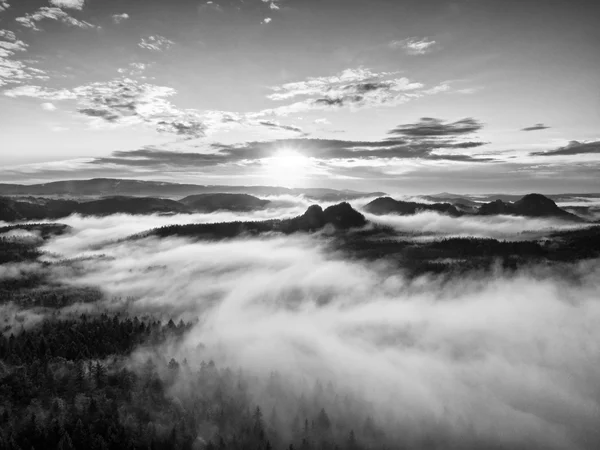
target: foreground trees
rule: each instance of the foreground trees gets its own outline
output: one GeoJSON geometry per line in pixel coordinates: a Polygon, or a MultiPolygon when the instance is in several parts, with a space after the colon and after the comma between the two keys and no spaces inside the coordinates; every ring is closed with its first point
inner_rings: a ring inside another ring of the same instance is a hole
{"type": "Polygon", "coordinates": [[[178,342],[192,324],[153,321],[102,314],[98,316],[81,316],[78,320],[46,321],[34,329],[0,337],[0,448],[9,450],[26,449],[236,449],[359,449],[361,439],[371,442],[381,441],[382,436],[370,418],[360,419],[362,411],[352,409],[337,421],[317,402],[339,397],[339,412],[349,405],[349,399],[337,395],[331,387],[316,386],[313,396],[305,397],[286,392],[280,376],[275,373],[263,384],[261,398],[269,407],[265,413],[256,403],[247,376],[226,368],[220,369],[212,362],[201,362],[193,368],[187,360],[179,361],[157,351],[161,344],[178,342]],[[142,357],[130,358],[132,350],[142,357]]]}

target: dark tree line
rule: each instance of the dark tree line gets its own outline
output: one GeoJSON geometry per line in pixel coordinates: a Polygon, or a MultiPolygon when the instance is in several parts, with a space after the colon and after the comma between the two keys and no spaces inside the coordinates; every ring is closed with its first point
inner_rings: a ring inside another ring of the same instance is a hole
{"type": "Polygon", "coordinates": [[[323,449],[360,449],[369,442],[369,448],[381,448],[384,437],[371,418],[362,416],[357,404],[335,393],[332,386],[317,386],[310,396],[297,396],[287,391],[281,376],[273,374],[264,386],[260,401],[268,408],[264,411],[255,401],[250,384],[252,378],[226,368],[219,369],[212,361],[192,367],[186,360],[178,361],[154,351],[164,342],[181,339],[192,325],[188,323],[162,322],[102,314],[97,316],[82,316],[76,320],[47,320],[34,329],[0,337],[0,448],[9,450],[26,449],[210,449],[214,450],[323,449]],[[134,364],[128,357],[132,351],[141,348],[149,351],[146,363],[134,364]],[[333,408],[333,417],[319,403],[325,401],[333,408]]]}

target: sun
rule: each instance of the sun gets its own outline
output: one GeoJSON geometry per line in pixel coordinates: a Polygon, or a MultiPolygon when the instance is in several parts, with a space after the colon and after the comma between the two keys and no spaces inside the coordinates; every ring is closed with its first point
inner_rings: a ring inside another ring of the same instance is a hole
{"type": "Polygon", "coordinates": [[[265,164],[268,178],[280,185],[288,187],[296,185],[307,176],[311,165],[311,159],[308,157],[294,150],[286,149],[281,149],[272,156],[266,159],[265,164]]]}

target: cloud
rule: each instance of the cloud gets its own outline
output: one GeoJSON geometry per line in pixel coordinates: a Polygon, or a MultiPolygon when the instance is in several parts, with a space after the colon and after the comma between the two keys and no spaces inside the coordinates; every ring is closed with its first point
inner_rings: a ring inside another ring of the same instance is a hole
{"type": "Polygon", "coordinates": [[[130,63],[127,67],[123,68],[118,68],[117,71],[118,73],[126,75],[129,77],[139,77],[143,79],[147,78],[143,74],[146,69],[150,66],[150,64],[142,63],[130,63]]]}
{"type": "Polygon", "coordinates": [[[272,10],[279,10],[280,8],[277,3],[278,3],[278,1],[268,0],[262,0],[262,2],[268,4],[269,8],[272,10]]]}
{"type": "MultiPolygon", "coordinates": [[[[209,151],[200,153],[180,152],[151,148],[113,152],[111,156],[96,158],[89,162],[94,165],[109,165],[113,167],[126,167],[131,169],[158,170],[197,170],[202,168],[217,166],[223,167],[229,164],[252,163],[262,164],[283,148],[289,149],[304,156],[327,164],[335,162],[338,167],[341,161],[347,161],[368,164],[374,161],[408,160],[465,162],[480,163],[493,161],[489,158],[483,157],[476,158],[465,154],[441,153],[437,151],[444,148],[445,143],[423,143],[385,140],[379,141],[351,141],[301,138],[302,139],[282,139],[271,141],[245,143],[232,145],[220,144],[212,144],[209,151]]],[[[340,169],[332,166],[334,171],[340,169]]]]}
{"type": "Polygon", "coordinates": [[[273,121],[265,120],[258,121],[259,124],[270,128],[279,129],[283,130],[296,132],[299,133],[303,133],[303,130],[301,128],[294,126],[287,125],[283,125],[277,122],[273,121]]]}
{"type": "Polygon", "coordinates": [[[81,10],[84,6],[85,0],[50,0],[50,4],[57,7],[62,8],[81,10]]]}
{"type": "Polygon", "coordinates": [[[536,152],[530,153],[530,155],[537,156],[563,156],[567,155],[590,154],[596,154],[600,153],[600,141],[584,142],[577,141],[573,140],[567,145],[554,150],[545,151],[541,152],[536,152]]]}
{"type": "Polygon", "coordinates": [[[432,137],[455,136],[472,133],[480,130],[483,126],[480,122],[472,118],[466,118],[450,123],[445,123],[439,119],[427,117],[422,117],[418,123],[400,125],[396,128],[390,131],[389,134],[410,137],[432,137]]]}
{"type": "Polygon", "coordinates": [[[294,82],[272,87],[273,93],[267,96],[270,100],[279,101],[293,99],[299,97],[305,97],[305,99],[288,105],[262,111],[255,116],[284,115],[310,110],[318,110],[337,109],[347,107],[354,110],[358,109],[383,106],[395,106],[426,95],[430,95],[448,90],[448,86],[441,85],[426,89],[422,83],[412,81],[405,77],[395,78],[396,72],[385,72],[377,73],[361,67],[356,69],[347,69],[336,75],[327,77],[312,77],[300,82],[294,82]]]}
{"type": "MultiPolygon", "coordinates": [[[[380,158],[384,159],[395,158],[405,159],[418,158],[438,160],[439,159],[471,161],[475,159],[466,155],[444,154],[435,154],[434,150],[448,148],[447,143],[429,142],[418,142],[402,140],[354,141],[323,139],[284,139],[265,142],[250,142],[243,144],[231,145],[213,144],[213,148],[217,149],[222,155],[226,155],[231,158],[252,159],[258,159],[268,157],[281,148],[288,148],[309,157],[326,160],[331,159],[361,159],[380,158]]],[[[454,144],[449,144],[450,148],[454,148],[454,144]]],[[[483,157],[480,161],[487,161],[483,157]]]]}
{"type": "Polygon", "coordinates": [[[42,109],[46,110],[47,111],[54,111],[57,109],[55,105],[52,103],[47,102],[41,104],[42,109]]]}
{"type": "Polygon", "coordinates": [[[29,46],[24,42],[18,39],[13,31],[0,29],[0,87],[10,83],[15,84],[19,83],[25,80],[38,79],[46,79],[47,77],[44,71],[30,66],[27,62],[19,60],[13,60],[12,57],[18,52],[25,52],[29,46]]]}
{"type": "Polygon", "coordinates": [[[162,36],[158,35],[153,35],[142,39],[138,44],[139,47],[147,50],[159,52],[167,50],[172,47],[176,43],[162,36]]]}
{"type": "Polygon", "coordinates": [[[401,40],[396,40],[392,41],[388,44],[390,48],[395,50],[400,49],[404,50],[407,54],[412,55],[423,55],[431,52],[436,44],[436,40],[431,40],[428,38],[409,38],[401,40]]]}
{"type": "Polygon", "coordinates": [[[26,85],[24,86],[20,86],[4,92],[4,95],[12,98],[21,97],[29,97],[47,100],[70,100],[78,98],[75,93],[66,89],[48,89],[43,87],[32,85],[26,85]]]}
{"type": "Polygon", "coordinates": [[[545,126],[545,125],[541,123],[540,123],[535,124],[535,125],[521,129],[521,131],[533,131],[542,130],[550,128],[551,127],[545,126]]]}
{"type": "MultiPolygon", "coordinates": [[[[288,83],[270,88],[275,92],[267,96],[270,100],[285,100],[300,96],[322,96],[326,93],[333,90],[337,91],[351,88],[362,85],[364,90],[369,90],[363,87],[368,84],[367,81],[376,80],[395,74],[388,72],[376,73],[367,68],[360,67],[356,69],[347,69],[336,75],[327,77],[311,77],[304,81],[288,83]]],[[[407,83],[406,79],[402,79],[401,83],[407,83]]],[[[423,86],[419,84],[414,86],[416,88],[423,86]]]]}
{"type": "MultiPolygon", "coordinates": [[[[186,139],[193,139],[205,136],[208,131],[238,127],[259,127],[304,134],[303,130],[296,126],[282,124],[276,121],[252,117],[252,114],[241,114],[219,111],[200,111],[193,109],[178,109],[168,100],[177,92],[172,88],[136,81],[127,77],[121,77],[108,82],[91,83],[70,89],[54,89],[31,85],[20,86],[3,92],[7,97],[29,97],[53,101],[61,101],[75,100],[78,113],[91,118],[91,126],[99,127],[130,126],[142,124],[154,126],[157,131],[176,135],[186,139]]],[[[147,68],[148,64],[138,63],[131,63],[128,68],[121,68],[118,72],[130,75],[139,75],[147,68]]]]}
{"type": "Polygon", "coordinates": [[[175,90],[171,88],[149,84],[142,84],[130,79],[124,78],[105,83],[94,83],[76,88],[73,90],[79,101],[80,105],[79,112],[90,117],[97,117],[111,123],[131,124],[142,123],[155,126],[158,131],[171,133],[188,138],[196,138],[204,135],[204,125],[196,112],[189,110],[180,110],[174,107],[167,99],[175,94],[175,90]]]}
{"type": "Polygon", "coordinates": [[[260,23],[266,24],[270,23],[272,20],[271,18],[267,17],[260,23]]]}
{"type": "Polygon", "coordinates": [[[5,0],[0,0],[0,12],[2,12],[10,8],[10,4],[5,0]]]}
{"type": "Polygon", "coordinates": [[[78,112],[86,116],[100,121],[92,122],[98,125],[105,123],[116,126],[121,126],[143,124],[154,126],[157,131],[175,134],[188,139],[203,137],[206,128],[200,115],[194,110],[179,110],[169,102],[168,98],[174,95],[176,91],[171,88],[138,82],[128,78],[120,78],[107,82],[98,82],[80,86],[70,90],[63,89],[55,90],[34,86],[22,86],[3,93],[10,97],[26,96],[48,100],[76,100],[78,105],[78,112]]]}
{"type": "Polygon", "coordinates": [[[84,29],[96,29],[98,27],[88,22],[77,20],[61,9],[56,7],[41,7],[34,13],[19,17],[15,19],[18,23],[27,28],[29,28],[35,31],[42,31],[37,25],[38,22],[45,20],[54,20],[60,22],[69,26],[84,29]]]}
{"type": "Polygon", "coordinates": [[[17,38],[13,31],[7,30],[0,30],[0,56],[6,57],[14,55],[14,52],[19,51],[26,51],[29,46],[17,38]]]}
{"type": "Polygon", "coordinates": [[[122,13],[120,14],[114,14],[112,17],[113,21],[115,24],[119,24],[129,19],[131,17],[126,13],[122,13]]]}

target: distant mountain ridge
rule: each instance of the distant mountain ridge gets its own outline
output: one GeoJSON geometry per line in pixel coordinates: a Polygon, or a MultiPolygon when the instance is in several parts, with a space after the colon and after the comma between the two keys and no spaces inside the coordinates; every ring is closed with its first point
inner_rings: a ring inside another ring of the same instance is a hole
{"type": "Polygon", "coordinates": [[[225,209],[235,211],[252,211],[262,209],[271,203],[270,201],[261,199],[248,194],[224,193],[216,193],[214,194],[200,194],[188,196],[180,200],[179,202],[199,212],[213,212],[221,209],[225,209]]]}
{"type": "Polygon", "coordinates": [[[492,202],[481,205],[478,211],[478,215],[495,215],[499,214],[518,215],[533,217],[552,217],[563,218],[569,220],[584,220],[577,216],[568,212],[557,206],[555,202],[549,198],[541,194],[532,193],[524,196],[520,199],[514,202],[505,202],[499,199],[492,202]]]}
{"type": "Polygon", "coordinates": [[[420,211],[433,211],[447,214],[453,216],[458,216],[462,214],[455,206],[449,203],[436,203],[430,204],[414,202],[408,202],[394,199],[390,197],[380,197],[367,204],[364,208],[367,212],[378,215],[388,214],[411,215],[415,214],[420,211]]]}
{"type": "Polygon", "coordinates": [[[70,180],[31,185],[9,184],[0,184],[0,196],[65,196],[70,197],[93,196],[101,197],[108,196],[134,196],[157,197],[180,198],[192,195],[214,193],[239,193],[263,196],[274,195],[303,195],[309,198],[322,201],[336,201],[385,195],[383,192],[366,193],[349,190],[339,190],[323,188],[289,188],[273,186],[236,186],[183,184],[163,182],[122,179],[97,178],[86,180],[70,180]]]}
{"type": "Polygon", "coordinates": [[[450,215],[455,217],[465,215],[478,215],[482,216],[493,215],[518,215],[528,217],[552,217],[575,221],[584,221],[584,219],[557,206],[553,200],[541,194],[534,193],[525,195],[514,202],[506,202],[500,199],[476,206],[465,203],[457,206],[450,203],[430,203],[407,202],[387,197],[380,197],[365,205],[364,210],[375,215],[395,214],[402,215],[411,215],[421,211],[433,211],[450,215]]]}
{"type": "Polygon", "coordinates": [[[263,209],[271,202],[246,194],[202,194],[202,195],[187,197],[179,201],[164,198],[116,196],[81,202],[71,200],[53,199],[34,197],[14,198],[0,197],[0,221],[12,222],[17,221],[55,219],[66,217],[72,214],[79,214],[89,216],[104,216],[114,214],[144,215],[149,214],[182,214],[198,212],[208,213],[223,210],[241,212],[246,212],[263,209]]]}

